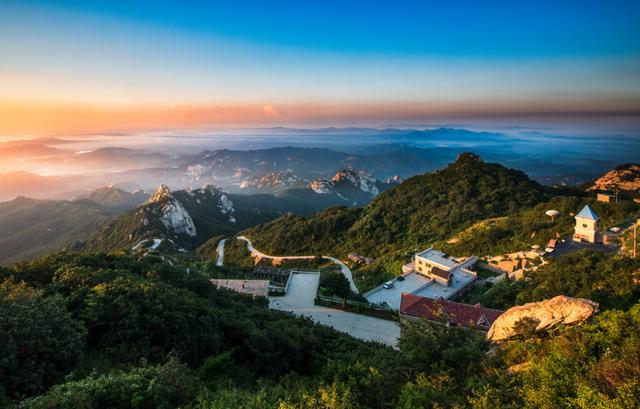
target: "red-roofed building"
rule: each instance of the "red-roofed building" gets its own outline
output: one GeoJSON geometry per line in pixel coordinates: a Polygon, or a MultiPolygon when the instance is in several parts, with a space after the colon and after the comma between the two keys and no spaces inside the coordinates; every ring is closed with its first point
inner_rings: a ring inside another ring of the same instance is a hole
{"type": "Polygon", "coordinates": [[[412,294],[403,293],[401,298],[400,315],[401,318],[416,322],[425,319],[442,323],[454,326],[459,326],[486,331],[490,328],[493,323],[504,311],[486,308],[479,304],[473,305],[466,304],[439,299],[435,299],[417,296],[412,294]]]}

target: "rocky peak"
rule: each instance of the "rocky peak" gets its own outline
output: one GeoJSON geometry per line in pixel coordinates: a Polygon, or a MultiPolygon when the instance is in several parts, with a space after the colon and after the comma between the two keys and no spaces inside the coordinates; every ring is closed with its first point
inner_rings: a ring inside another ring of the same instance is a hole
{"type": "Polygon", "coordinates": [[[156,191],[149,200],[149,209],[152,213],[157,215],[165,228],[169,231],[175,234],[185,234],[191,237],[196,236],[196,227],[190,215],[184,207],[173,195],[167,186],[163,184],[156,191]]]}
{"type": "Polygon", "coordinates": [[[170,200],[175,200],[174,196],[166,184],[161,184],[157,189],[151,196],[149,199],[148,203],[162,203],[166,202],[170,200]]]}
{"type": "Polygon", "coordinates": [[[220,212],[224,215],[228,215],[228,221],[231,223],[236,223],[236,219],[234,215],[235,211],[234,204],[228,197],[227,195],[223,193],[220,196],[218,203],[218,207],[220,208],[220,212]]]}
{"type": "Polygon", "coordinates": [[[335,184],[343,183],[347,181],[364,192],[369,193],[373,196],[376,196],[379,192],[377,185],[378,181],[371,173],[365,170],[356,170],[352,168],[347,168],[336,173],[331,181],[335,184]]]}
{"type": "Polygon", "coordinates": [[[326,179],[316,179],[310,183],[309,187],[316,193],[321,194],[330,194],[335,192],[334,184],[330,180],[326,179]]]}

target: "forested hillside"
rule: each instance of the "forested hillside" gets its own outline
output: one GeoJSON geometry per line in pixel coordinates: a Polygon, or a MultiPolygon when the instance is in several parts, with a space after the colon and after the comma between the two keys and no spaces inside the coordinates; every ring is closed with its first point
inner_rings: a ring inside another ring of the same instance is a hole
{"type": "MultiPolygon", "coordinates": [[[[362,342],[308,321],[266,308],[266,301],[216,289],[207,282],[205,266],[185,260],[172,266],[151,255],[139,260],[125,256],[97,254],[76,255],[60,254],[0,270],[0,406],[11,408],[276,408],[280,409],[309,408],[343,409],[388,408],[631,408],[640,405],[640,305],[631,303],[634,297],[606,306],[608,310],[584,325],[535,334],[524,331],[519,339],[492,348],[479,332],[431,324],[404,324],[398,350],[362,342]]],[[[563,285],[565,278],[550,273],[544,287],[563,285]]]]}
{"type": "Polygon", "coordinates": [[[408,262],[411,253],[436,241],[445,239],[469,226],[478,220],[510,214],[535,205],[551,196],[546,189],[528,178],[524,173],[495,164],[486,163],[474,154],[462,154],[456,161],[440,171],[411,178],[394,188],[384,192],[369,205],[361,209],[331,208],[306,218],[298,216],[288,215],[248,230],[244,234],[252,239],[257,247],[271,254],[330,254],[344,258],[350,252],[354,251],[377,260],[366,272],[357,278],[366,288],[381,282],[381,275],[374,273],[383,268],[389,271],[399,271],[401,263],[408,262]]]}

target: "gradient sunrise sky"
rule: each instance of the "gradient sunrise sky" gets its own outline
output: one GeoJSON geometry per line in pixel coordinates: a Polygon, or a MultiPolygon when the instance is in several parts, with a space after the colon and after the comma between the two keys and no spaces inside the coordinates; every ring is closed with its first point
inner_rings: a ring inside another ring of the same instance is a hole
{"type": "Polygon", "coordinates": [[[331,1],[226,2],[146,1],[0,1],[0,134],[187,126],[297,126],[408,123],[437,119],[488,117],[514,119],[525,117],[574,118],[623,117],[634,121],[640,117],[640,1],[387,1],[365,2],[331,1]]]}

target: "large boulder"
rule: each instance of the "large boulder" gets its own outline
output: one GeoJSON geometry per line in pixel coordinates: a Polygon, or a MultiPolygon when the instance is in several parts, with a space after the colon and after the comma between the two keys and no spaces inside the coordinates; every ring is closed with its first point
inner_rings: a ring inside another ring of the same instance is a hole
{"type": "Polygon", "coordinates": [[[518,334],[514,328],[519,321],[528,320],[535,324],[535,332],[550,329],[561,324],[566,325],[579,324],[592,316],[598,312],[598,304],[590,300],[579,298],[574,298],[560,295],[547,300],[525,304],[521,306],[512,307],[502,314],[492,325],[487,334],[487,338],[492,341],[497,342],[506,340],[518,334]]]}

